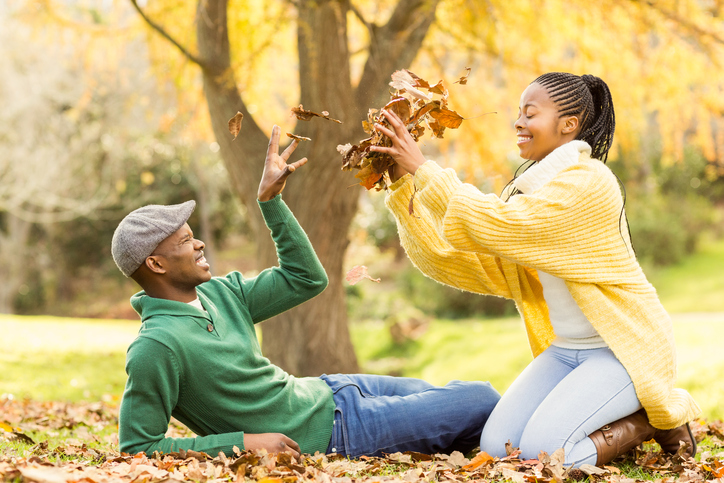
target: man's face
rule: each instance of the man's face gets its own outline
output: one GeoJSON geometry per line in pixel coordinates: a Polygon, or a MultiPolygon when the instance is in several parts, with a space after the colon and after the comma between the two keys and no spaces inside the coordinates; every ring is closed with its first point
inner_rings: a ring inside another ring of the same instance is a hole
{"type": "Polygon", "coordinates": [[[187,289],[198,285],[211,279],[210,267],[204,256],[203,250],[205,246],[202,241],[195,239],[189,225],[186,223],[174,233],[161,242],[151,255],[157,257],[158,261],[165,270],[165,275],[170,283],[178,288],[187,289]]]}

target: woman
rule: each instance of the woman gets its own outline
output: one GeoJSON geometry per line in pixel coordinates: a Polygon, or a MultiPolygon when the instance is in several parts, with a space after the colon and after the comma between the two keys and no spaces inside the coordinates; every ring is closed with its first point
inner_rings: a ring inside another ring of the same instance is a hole
{"type": "Polygon", "coordinates": [[[532,82],[522,94],[515,128],[521,157],[535,162],[506,188],[503,199],[462,183],[451,169],[442,170],[435,162],[426,160],[400,120],[391,112],[383,113],[390,126],[375,126],[392,140],[392,147],[372,147],[374,151],[389,154],[397,163],[390,175],[394,181],[386,203],[397,219],[401,241],[413,263],[432,279],[464,290],[513,298],[524,320],[534,358],[501,399],[486,424],[481,439],[481,450],[503,457],[507,440],[521,449],[523,458],[536,458],[540,452],[565,448],[565,464],[603,464],[653,436],[666,451],[676,452],[680,440],[689,444],[689,455],[696,454],[695,442],[687,424],[700,410],[688,393],[673,387],[676,369],[675,350],[670,319],[636,260],[624,216],[622,198],[616,177],[604,164],[613,139],[615,118],[609,87],[598,77],[549,72],[532,82]],[[414,217],[408,214],[409,200],[416,190],[414,217]]]}

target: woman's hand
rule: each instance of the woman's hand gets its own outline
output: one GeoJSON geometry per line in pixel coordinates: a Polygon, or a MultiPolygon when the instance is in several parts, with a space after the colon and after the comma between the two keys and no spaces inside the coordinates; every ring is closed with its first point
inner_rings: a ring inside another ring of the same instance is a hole
{"type": "Polygon", "coordinates": [[[280,133],[280,128],[274,124],[269,144],[262,177],[258,190],[258,199],[263,202],[268,201],[273,198],[282,191],[285,185],[287,177],[298,168],[307,163],[307,158],[303,158],[291,164],[287,164],[287,161],[300,142],[296,139],[289,145],[281,155],[278,154],[280,133]]]}
{"type": "MultiPolygon", "coordinates": [[[[399,117],[394,113],[384,109],[382,113],[390,124],[391,130],[379,124],[375,124],[375,129],[387,136],[392,142],[392,146],[388,147],[372,145],[370,150],[390,155],[397,164],[402,168],[403,172],[398,169],[393,169],[390,173],[391,177],[397,176],[398,178],[407,172],[414,175],[418,167],[426,161],[417,144],[412,137],[399,117]]],[[[395,181],[396,177],[391,180],[395,181]]]]}

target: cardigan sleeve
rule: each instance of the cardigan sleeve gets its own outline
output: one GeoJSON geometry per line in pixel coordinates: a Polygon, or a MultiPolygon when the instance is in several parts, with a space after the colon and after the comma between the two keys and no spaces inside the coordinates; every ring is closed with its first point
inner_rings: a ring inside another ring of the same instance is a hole
{"type": "Polygon", "coordinates": [[[640,279],[640,269],[621,227],[622,198],[614,177],[601,162],[588,160],[565,170],[532,195],[520,194],[505,202],[495,195],[482,193],[472,185],[461,183],[452,169],[441,168],[430,160],[419,168],[415,176],[415,183],[418,188],[418,204],[434,213],[430,217],[442,220],[442,237],[454,249],[466,252],[492,255],[532,269],[541,270],[568,281],[588,283],[620,284],[633,283],[640,279]]]}
{"type": "MultiPolygon", "coordinates": [[[[514,298],[507,277],[516,276],[515,271],[504,271],[503,261],[496,257],[486,254],[456,249],[442,235],[442,217],[438,211],[432,209],[413,198],[413,213],[409,214],[409,205],[414,192],[414,185],[411,176],[407,175],[392,185],[391,190],[386,199],[386,204],[396,219],[400,241],[412,263],[427,276],[439,282],[453,287],[472,292],[514,298]]],[[[456,177],[451,183],[458,186],[462,184],[456,177]]]]}

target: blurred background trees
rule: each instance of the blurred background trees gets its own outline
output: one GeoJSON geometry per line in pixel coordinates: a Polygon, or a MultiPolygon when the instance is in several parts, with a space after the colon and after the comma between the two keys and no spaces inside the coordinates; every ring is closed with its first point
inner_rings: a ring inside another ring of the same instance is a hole
{"type": "Polygon", "coordinates": [[[216,275],[229,268],[262,269],[275,261],[269,245],[261,242],[255,255],[243,250],[266,239],[254,200],[270,125],[313,138],[294,155],[312,160],[290,183],[284,196],[309,234],[333,282],[323,296],[264,326],[264,353],[296,375],[353,370],[357,365],[347,337],[347,318],[376,317],[413,310],[436,316],[498,315],[513,312],[503,300],[466,294],[432,283],[406,264],[380,193],[362,193],[350,174],[341,172],[335,145],[362,139],[361,122],[368,108],[381,106],[391,71],[407,67],[428,79],[455,80],[468,65],[473,70],[467,85],[451,87],[451,106],[470,120],[441,140],[422,142],[426,155],[458,170],[461,177],[487,191],[499,192],[519,163],[512,127],[521,91],[540,73],[555,70],[597,74],[610,84],[616,106],[618,128],[610,165],[627,186],[627,210],[637,254],[648,265],[675,263],[694,250],[703,234],[721,235],[724,194],[724,2],[687,0],[526,1],[421,0],[211,1],[196,3],[168,0],[129,2],[25,0],[20,9],[5,8],[2,33],[18,43],[3,42],[1,62],[14,80],[0,79],[4,123],[0,128],[0,267],[9,282],[0,293],[0,310],[130,316],[126,299],[134,290],[109,261],[110,234],[120,218],[130,209],[149,202],[170,203],[194,197],[201,203],[191,221],[202,240],[219,246],[216,275]],[[371,266],[389,283],[382,292],[370,284],[344,288],[343,272],[361,262],[371,266]],[[301,103],[310,110],[325,110],[345,123],[341,126],[321,120],[296,124],[288,109],[301,103]],[[246,114],[238,140],[232,142],[224,123],[239,109],[246,114]]]}

